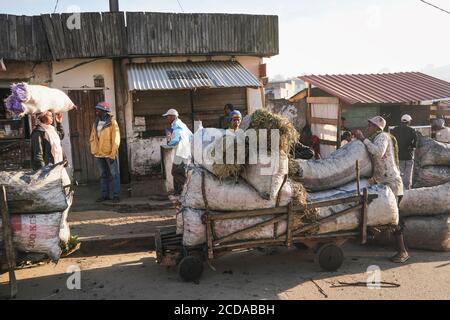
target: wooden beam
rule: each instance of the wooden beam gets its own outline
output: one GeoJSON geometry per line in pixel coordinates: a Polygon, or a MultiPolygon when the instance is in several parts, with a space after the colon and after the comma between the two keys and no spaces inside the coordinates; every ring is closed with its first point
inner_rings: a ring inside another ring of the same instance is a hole
{"type": "Polygon", "coordinates": [[[329,140],[319,139],[320,144],[335,146],[337,146],[337,141],[333,141],[329,140]]]}
{"type": "Polygon", "coordinates": [[[306,121],[307,125],[311,125],[312,110],[311,109],[311,103],[308,102],[308,100],[311,96],[311,83],[308,83],[307,94],[307,108],[306,121]]]}
{"type": "Polygon", "coordinates": [[[0,207],[2,220],[3,230],[3,240],[5,251],[6,260],[9,273],[10,291],[10,297],[13,298],[17,295],[17,284],[15,274],[16,260],[13,242],[12,230],[11,225],[9,212],[8,207],[6,190],[5,186],[0,186],[0,207]]]}
{"type": "Polygon", "coordinates": [[[307,103],[314,104],[339,104],[339,99],[335,97],[310,97],[310,95],[307,99],[307,103]]]}
{"type": "Polygon", "coordinates": [[[325,124],[334,125],[338,126],[338,119],[321,118],[317,117],[311,117],[311,124],[325,124]]]}

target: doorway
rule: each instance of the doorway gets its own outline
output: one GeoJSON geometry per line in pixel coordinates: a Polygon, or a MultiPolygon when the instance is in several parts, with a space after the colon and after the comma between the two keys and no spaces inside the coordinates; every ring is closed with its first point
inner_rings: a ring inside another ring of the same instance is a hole
{"type": "Polygon", "coordinates": [[[95,113],[95,105],[104,100],[104,93],[103,89],[97,89],[93,90],[69,90],[68,95],[78,108],[70,112],[69,113],[70,136],[72,152],[73,172],[74,179],[81,183],[97,182],[99,178],[99,173],[96,166],[95,159],[90,152],[90,143],[89,139],[91,130],[96,118],[95,113]]]}

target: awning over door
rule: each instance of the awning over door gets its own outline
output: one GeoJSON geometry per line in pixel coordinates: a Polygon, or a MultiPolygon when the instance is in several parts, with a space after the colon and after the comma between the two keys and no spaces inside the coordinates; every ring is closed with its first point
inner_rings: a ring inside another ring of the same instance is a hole
{"type": "Polygon", "coordinates": [[[129,90],[168,90],[181,89],[212,88],[261,87],[259,80],[238,62],[228,61],[211,61],[207,62],[192,62],[170,63],[137,63],[128,65],[128,80],[129,90]]]}

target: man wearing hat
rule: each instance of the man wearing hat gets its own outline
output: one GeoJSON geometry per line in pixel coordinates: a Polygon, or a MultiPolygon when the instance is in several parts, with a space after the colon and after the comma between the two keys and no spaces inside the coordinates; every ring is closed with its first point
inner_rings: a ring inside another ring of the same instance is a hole
{"type": "Polygon", "coordinates": [[[172,167],[172,173],[174,184],[174,195],[178,197],[181,193],[186,180],[186,165],[190,163],[191,157],[191,143],[193,135],[191,131],[181,119],[179,119],[179,113],[174,109],[170,109],[162,116],[166,118],[167,124],[171,130],[171,133],[168,137],[167,147],[175,148],[175,154],[172,167]]]}
{"type": "Polygon", "coordinates": [[[414,151],[417,146],[418,139],[416,131],[410,126],[412,119],[410,115],[406,114],[401,117],[401,124],[395,128],[391,132],[396,139],[398,143],[398,155],[399,159],[400,171],[402,178],[404,189],[410,189],[412,184],[412,179],[414,160],[414,151]]]}
{"type": "Polygon", "coordinates": [[[432,123],[432,129],[435,133],[435,140],[439,142],[446,143],[450,143],[450,128],[445,126],[445,120],[441,118],[439,119],[434,119],[432,123]]]}
{"type": "MultiPolygon", "coordinates": [[[[398,156],[397,143],[395,137],[383,131],[386,125],[386,120],[380,116],[376,116],[368,120],[368,130],[369,138],[365,138],[363,134],[360,130],[356,130],[355,137],[364,143],[371,156],[373,165],[373,177],[369,180],[370,184],[384,184],[390,187],[400,203],[403,193],[403,185],[400,173],[398,156]]],[[[406,249],[403,236],[403,228],[401,222],[394,231],[397,241],[398,253],[390,259],[394,262],[399,263],[405,263],[410,257],[406,249]]]]}
{"type": "Polygon", "coordinates": [[[109,192],[109,179],[112,175],[113,185],[113,202],[120,202],[120,193],[121,189],[120,184],[120,177],[117,156],[120,143],[120,133],[118,125],[111,112],[111,108],[107,102],[100,102],[95,106],[96,118],[91,131],[90,139],[91,153],[96,159],[96,162],[101,174],[100,181],[101,196],[97,200],[97,202],[102,202],[110,199],[109,192]]]}

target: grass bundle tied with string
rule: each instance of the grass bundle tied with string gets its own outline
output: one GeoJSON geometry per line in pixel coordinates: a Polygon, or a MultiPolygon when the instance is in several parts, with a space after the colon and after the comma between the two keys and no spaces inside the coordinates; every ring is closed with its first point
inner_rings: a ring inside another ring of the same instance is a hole
{"type": "MultiPolygon", "coordinates": [[[[317,221],[319,217],[319,209],[309,209],[307,208],[304,212],[300,212],[294,215],[293,220],[293,225],[294,229],[298,229],[307,224],[317,221]]],[[[299,182],[294,181],[290,180],[291,187],[293,193],[292,202],[294,206],[303,205],[307,204],[307,192],[303,185],[299,182]]]]}
{"type": "MultiPolygon", "coordinates": [[[[269,153],[271,149],[271,137],[270,130],[277,129],[279,130],[280,139],[279,144],[279,150],[289,154],[291,149],[298,141],[300,137],[298,132],[293,125],[287,118],[277,114],[272,113],[266,110],[256,110],[251,116],[251,122],[249,128],[257,130],[262,129],[268,129],[267,140],[267,149],[269,153]]],[[[258,134],[258,145],[259,143],[259,132],[258,134]]]]}

